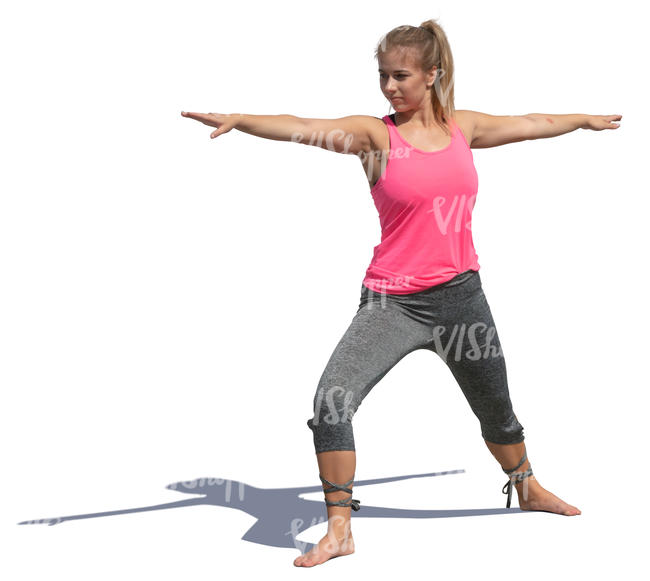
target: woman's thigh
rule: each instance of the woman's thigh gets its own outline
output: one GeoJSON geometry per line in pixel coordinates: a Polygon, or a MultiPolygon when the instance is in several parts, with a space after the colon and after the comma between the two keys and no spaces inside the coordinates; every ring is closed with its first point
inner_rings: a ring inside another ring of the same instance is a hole
{"type": "Polygon", "coordinates": [[[335,422],[340,421],[349,421],[362,401],[374,386],[405,356],[416,349],[425,348],[428,337],[424,326],[411,319],[392,304],[381,304],[377,301],[371,300],[361,306],[332,353],[320,379],[314,400],[314,423],[321,421],[335,422]]]}

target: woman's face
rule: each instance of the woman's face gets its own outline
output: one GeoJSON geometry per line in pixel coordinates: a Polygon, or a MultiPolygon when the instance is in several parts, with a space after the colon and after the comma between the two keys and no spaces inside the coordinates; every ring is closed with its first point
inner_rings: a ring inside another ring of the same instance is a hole
{"type": "Polygon", "coordinates": [[[422,72],[417,63],[416,54],[412,48],[404,48],[402,49],[394,49],[385,53],[381,53],[378,57],[380,80],[380,87],[384,95],[391,103],[395,111],[399,112],[422,108],[430,101],[429,91],[435,78],[436,66],[429,75],[422,72]]]}

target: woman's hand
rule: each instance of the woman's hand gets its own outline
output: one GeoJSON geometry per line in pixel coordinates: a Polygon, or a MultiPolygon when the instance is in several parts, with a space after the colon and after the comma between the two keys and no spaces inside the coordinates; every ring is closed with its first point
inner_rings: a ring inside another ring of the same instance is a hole
{"type": "Polygon", "coordinates": [[[581,127],[584,129],[589,129],[599,131],[605,129],[615,129],[620,127],[620,123],[614,123],[614,121],[620,121],[623,115],[612,115],[606,116],[592,115],[588,115],[586,123],[581,127]]]}
{"type": "Polygon", "coordinates": [[[201,122],[206,125],[218,128],[210,134],[210,138],[215,138],[220,135],[226,133],[236,126],[241,117],[240,114],[199,113],[186,112],[182,111],[181,115],[201,122]]]}

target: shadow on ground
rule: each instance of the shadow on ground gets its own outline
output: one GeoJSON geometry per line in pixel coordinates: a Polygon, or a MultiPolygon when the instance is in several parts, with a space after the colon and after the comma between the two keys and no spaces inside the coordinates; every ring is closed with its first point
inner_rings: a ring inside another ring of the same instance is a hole
{"type": "MultiPolygon", "coordinates": [[[[216,478],[201,478],[194,480],[170,484],[166,488],[180,492],[199,496],[178,501],[150,506],[111,511],[25,521],[16,524],[20,525],[35,524],[55,525],[67,521],[200,505],[228,507],[242,511],[256,518],[257,522],[243,535],[243,540],[268,546],[299,549],[303,554],[311,550],[314,544],[296,540],[299,535],[311,527],[328,520],[324,500],[311,500],[300,498],[301,494],[323,491],[323,485],[268,489],[258,488],[238,481],[216,478]]],[[[359,511],[350,510],[352,518],[442,518],[501,514],[525,512],[518,508],[435,510],[400,509],[366,505],[362,503],[359,511]]],[[[353,482],[354,498],[359,497],[359,486],[378,484],[413,478],[431,477],[462,473],[464,469],[439,472],[407,475],[357,481],[353,482]]]]}

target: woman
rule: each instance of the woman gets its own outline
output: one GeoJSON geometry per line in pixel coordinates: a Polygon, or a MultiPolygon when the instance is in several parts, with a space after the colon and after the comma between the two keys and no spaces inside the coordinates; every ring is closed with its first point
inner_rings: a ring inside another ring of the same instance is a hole
{"type": "Polygon", "coordinates": [[[328,513],[328,532],[310,552],[295,559],[294,565],[309,567],[355,551],[350,528],[351,509],[360,510],[360,502],[351,497],[356,458],[351,418],[368,392],[404,356],[417,349],[432,349],[450,368],[479,421],[485,444],[510,478],[503,489],[509,508],[512,487],[516,488],[520,509],[546,511],[570,516],[582,513],[540,486],[533,475],[524,444],[523,427],[515,416],[509,395],[505,363],[491,313],[481,285],[478,262],[469,225],[477,189],[477,177],[470,148],[486,148],[529,139],[552,137],[580,128],[597,130],[618,128],[621,116],[557,115],[492,116],[472,111],[454,109],[452,54],[445,33],[436,21],[430,20],[418,27],[400,26],[387,33],[377,48],[381,90],[396,112],[381,119],[357,114],[339,119],[304,119],[288,115],[271,116],[181,113],[216,129],[211,135],[212,139],[234,129],[264,138],[299,142],[360,156],[380,218],[382,235],[362,284],[359,309],[333,353],[321,377],[314,399],[314,415],[307,423],[312,432],[328,513]]]}

